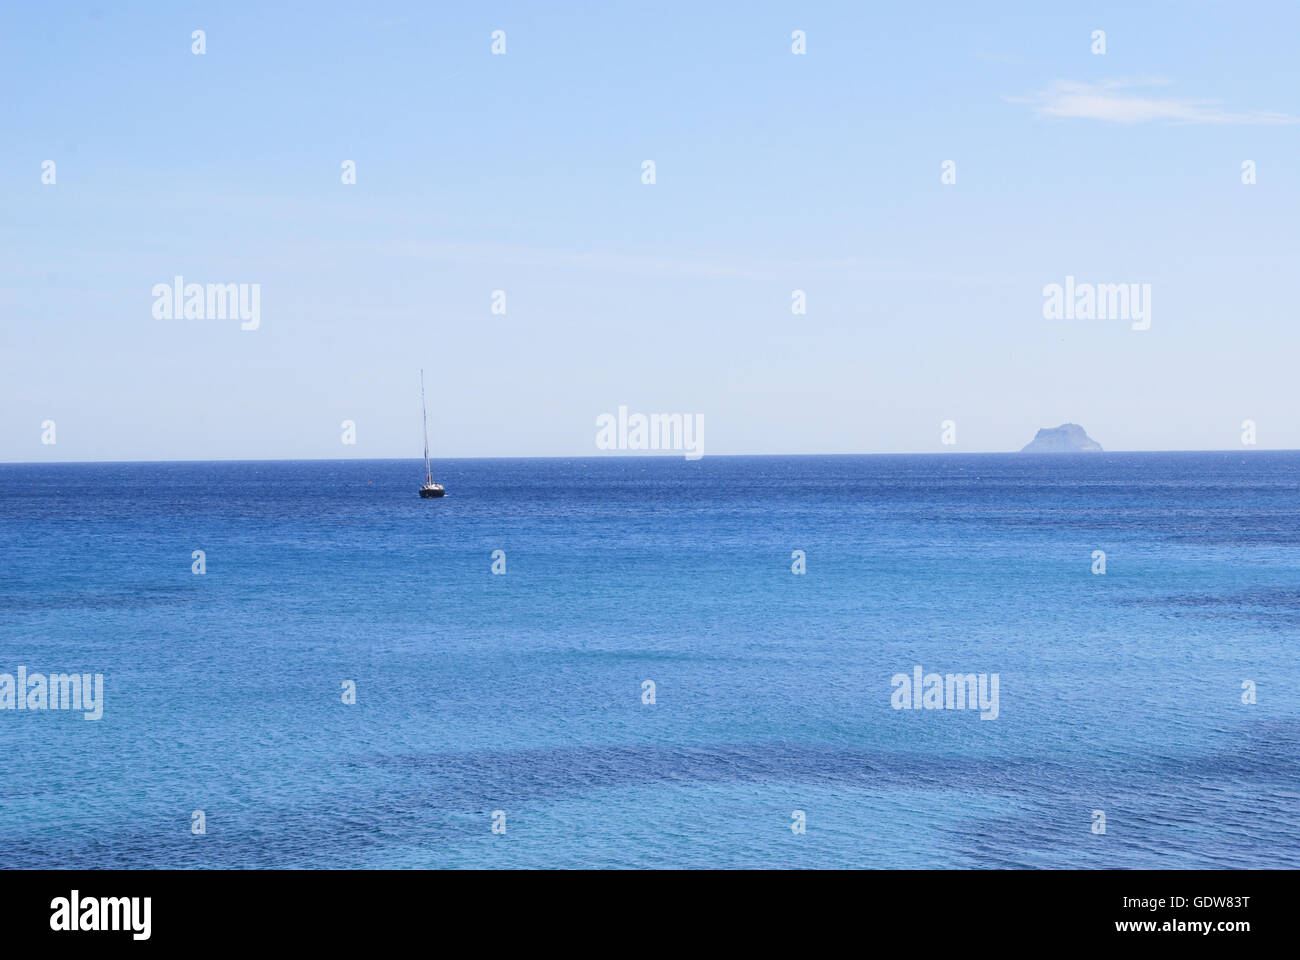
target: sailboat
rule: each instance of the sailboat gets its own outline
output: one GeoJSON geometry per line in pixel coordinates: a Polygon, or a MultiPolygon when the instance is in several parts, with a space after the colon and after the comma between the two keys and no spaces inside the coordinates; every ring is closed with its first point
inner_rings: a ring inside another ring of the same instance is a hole
{"type": "Polygon", "coordinates": [[[420,487],[420,498],[438,498],[446,495],[443,486],[434,482],[432,476],[429,455],[429,440],[427,424],[427,405],[425,400],[424,379],[424,373],[421,369],[421,392],[425,439],[424,454],[426,469],[426,482],[420,487]]]}

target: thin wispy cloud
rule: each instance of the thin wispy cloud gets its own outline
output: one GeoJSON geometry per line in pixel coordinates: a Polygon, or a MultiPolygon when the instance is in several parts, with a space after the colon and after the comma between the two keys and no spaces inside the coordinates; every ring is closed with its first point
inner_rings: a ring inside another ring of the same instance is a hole
{"type": "Polygon", "coordinates": [[[1211,99],[1192,99],[1163,95],[1158,92],[1171,84],[1166,78],[1150,78],[1109,80],[1098,83],[1058,81],[1045,90],[1030,96],[1005,98],[1010,102],[1030,104],[1036,115],[1047,117],[1093,119],[1128,125],[1153,122],[1180,125],[1203,124],[1228,125],[1280,125],[1300,122],[1300,118],[1280,112],[1261,110],[1242,111],[1225,108],[1220,101],[1211,99]]]}
{"type": "Polygon", "coordinates": [[[598,272],[658,276],[676,276],[711,279],[741,278],[754,279],[762,274],[751,265],[698,259],[679,259],[648,255],[622,254],[606,252],[582,252],[509,245],[451,242],[403,244],[382,248],[381,253],[391,256],[405,256],[446,263],[586,270],[598,272]]]}
{"type": "Polygon", "coordinates": [[[897,269],[885,261],[855,256],[819,259],[783,260],[700,257],[684,258],[610,252],[584,252],[513,245],[460,242],[402,243],[379,247],[378,251],[382,256],[410,257],[433,262],[472,265],[535,267],[557,270],[571,269],[603,273],[651,276],[672,276],[701,279],[733,279],[756,280],[783,273],[798,274],[816,271],[860,270],[872,267],[897,269]]]}

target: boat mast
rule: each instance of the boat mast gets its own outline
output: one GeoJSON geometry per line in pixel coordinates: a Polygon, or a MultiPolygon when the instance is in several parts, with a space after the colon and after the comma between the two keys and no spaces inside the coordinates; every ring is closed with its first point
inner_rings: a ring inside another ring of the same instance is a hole
{"type": "Polygon", "coordinates": [[[427,406],[425,401],[424,378],[424,373],[422,368],[421,373],[421,390],[425,445],[424,450],[427,483],[431,485],[433,483],[429,456],[429,440],[427,424],[427,406]]]}

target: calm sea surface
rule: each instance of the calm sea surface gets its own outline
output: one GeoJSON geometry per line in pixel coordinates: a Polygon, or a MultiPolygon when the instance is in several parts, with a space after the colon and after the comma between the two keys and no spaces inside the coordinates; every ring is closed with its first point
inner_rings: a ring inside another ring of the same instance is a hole
{"type": "Polygon", "coordinates": [[[412,461],[0,465],[0,671],[103,673],[103,719],[62,711],[0,711],[0,867],[1300,867],[1300,453],[1190,454],[987,455],[446,461],[435,466],[447,498],[419,500],[422,464],[412,461]],[[988,722],[975,710],[893,710],[891,676],[924,672],[999,674],[999,717],[988,722]],[[791,573],[792,551],[806,551],[806,575],[791,573]],[[191,573],[193,550],[206,552],[206,575],[191,573]],[[1106,551],[1106,574],[1092,574],[1093,550],[1106,551]],[[204,810],[206,836],[190,832],[194,810],[204,810]],[[1254,681],[1258,703],[1242,704],[1243,681],[1254,681]],[[1106,834],[1092,833],[1093,810],[1105,811],[1106,834]],[[807,834],[791,832],[794,810],[806,814],[807,834]],[[495,550],[505,551],[506,574],[491,573],[495,550]],[[342,703],[345,680],[356,683],[357,704],[342,703]],[[492,833],[493,811],[504,811],[506,834],[492,833]]]}

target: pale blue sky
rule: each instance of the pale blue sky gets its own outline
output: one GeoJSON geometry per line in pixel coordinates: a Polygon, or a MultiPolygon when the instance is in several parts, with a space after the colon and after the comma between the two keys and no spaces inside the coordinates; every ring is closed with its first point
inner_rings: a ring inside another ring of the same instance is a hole
{"type": "Polygon", "coordinates": [[[703,414],[706,454],[1018,450],[1041,427],[1074,420],[1108,449],[1240,449],[1241,420],[1256,420],[1260,448],[1300,448],[1295,281],[1300,205],[1300,9],[1294,4],[993,4],[675,4],[8,4],[0,15],[0,237],[0,461],[420,456],[418,368],[428,369],[435,456],[595,455],[595,417],[617,409],[703,414]],[[1042,288],[1071,274],[1081,281],[1152,283],[1152,329],[1135,333],[1124,320],[1045,321],[1042,288]],[[261,329],[247,333],[231,320],[154,320],[151,287],[180,274],[188,281],[261,283],[261,329]],[[939,444],[943,419],[957,421],[958,445],[939,444]],[[807,291],[808,315],[790,314],[793,289],[807,291]],[[792,30],[807,31],[807,55],[790,54],[792,30]],[[342,420],[357,422],[357,445],[340,444],[342,420]],[[507,55],[490,54],[494,29],[507,31],[507,55]],[[507,291],[507,315],[489,312],[494,289],[507,291]],[[44,419],[57,421],[57,445],[40,444],[44,419]],[[206,30],[206,55],[191,54],[191,30],[206,30]],[[1106,30],[1107,54],[1090,53],[1092,30],[1106,30]],[[340,184],[342,161],[356,161],[357,185],[340,184]],[[957,184],[940,183],[942,161],[956,161],[957,184]],[[1241,161],[1255,161],[1258,183],[1242,185],[1241,161]],[[656,161],[657,184],[640,183],[644,159],[656,161]],[[56,161],[57,184],[41,184],[43,160],[56,161]]]}

